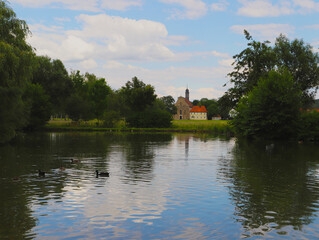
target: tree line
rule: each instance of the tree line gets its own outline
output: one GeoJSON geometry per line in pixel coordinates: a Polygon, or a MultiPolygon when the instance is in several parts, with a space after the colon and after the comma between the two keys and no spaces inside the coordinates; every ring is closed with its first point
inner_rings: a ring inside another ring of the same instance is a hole
{"type": "Polygon", "coordinates": [[[130,127],[169,127],[174,113],[174,99],[170,96],[158,98],[153,86],[144,83],[136,77],[117,90],[112,89],[104,79],[89,73],[82,74],[78,71],[73,71],[69,74],[61,60],[51,58],[47,56],[37,56],[33,47],[25,41],[30,32],[28,26],[24,20],[18,19],[14,11],[4,1],[0,1],[0,130],[0,143],[6,142],[13,138],[19,130],[33,130],[42,126],[53,116],[69,116],[73,121],[96,119],[100,120],[105,127],[114,127],[119,120],[124,118],[130,127]]]}

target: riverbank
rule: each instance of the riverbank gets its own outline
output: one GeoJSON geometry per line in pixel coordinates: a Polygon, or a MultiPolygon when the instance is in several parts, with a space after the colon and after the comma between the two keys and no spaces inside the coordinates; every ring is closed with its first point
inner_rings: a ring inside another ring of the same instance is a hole
{"type": "Polygon", "coordinates": [[[171,128],[132,128],[126,127],[124,123],[120,123],[116,128],[106,128],[102,126],[102,123],[97,120],[74,122],[70,120],[51,120],[44,126],[44,130],[51,131],[102,131],[109,132],[113,131],[122,132],[187,132],[204,133],[208,133],[228,135],[233,135],[233,131],[226,120],[210,120],[206,121],[192,120],[173,120],[171,128]]]}

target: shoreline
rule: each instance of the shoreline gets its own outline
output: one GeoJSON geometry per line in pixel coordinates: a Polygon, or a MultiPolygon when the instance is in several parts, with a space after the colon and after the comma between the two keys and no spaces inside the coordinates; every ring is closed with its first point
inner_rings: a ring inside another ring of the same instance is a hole
{"type": "Polygon", "coordinates": [[[60,132],[66,131],[99,132],[130,132],[141,133],[145,132],[150,133],[150,132],[159,133],[206,133],[213,134],[234,136],[234,133],[231,128],[227,123],[227,121],[219,122],[221,121],[214,121],[210,120],[204,121],[181,120],[183,121],[173,121],[172,127],[168,128],[136,128],[122,127],[112,128],[98,127],[93,124],[86,123],[84,124],[75,124],[71,122],[66,121],[61,124],[61,122],[57,122],[51,121],[42,128],[41,127],[41,131],[60,132]]]}

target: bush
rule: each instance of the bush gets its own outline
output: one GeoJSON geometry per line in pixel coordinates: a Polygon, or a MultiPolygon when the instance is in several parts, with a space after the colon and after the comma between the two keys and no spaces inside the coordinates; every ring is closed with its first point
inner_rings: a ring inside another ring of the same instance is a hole
{"type": "Polygon", "coordinates": [[[167,128],[171,126],[172,117],[171,114],[164,110],[158,109],[149,109],[142,112],[135,112],[129,115],[126,120],[128,124],[130,127],[147,128],[167,128]]]}
{"type": "Polygon", "coordinates": [[[291,75],[286,70],[278,72],[276,71],[271,71],[268,76],[268,77],[260,79],[257,85],[248,95],[241,98],[236,109],[238,113],[231,122],[237,134],[249,137],[256,137],[270,139],[281,139],[285,138],[296,137],[298,133],[298,129],[300,122],[300,103],[301,91],[296,88],[291,75]]]}
{"type": "Polygon", "coordinates": [[[112,128],[116,127],[117,123],[120,121],[121,117],[119,112],[113,111],[107,111],[109,112],[105,112],[102,117],[103,127],[112,128]]]}
{"type": "Polygon", "coordinates": [[[301,130],[299,136],[300,140],[301,139],[319,140],[319,112],[317,111],[311,111],[307,112],[303,112],[301,116],[301,130]]]}
{"type": "Polygon", "coordinates": [[[93,116],[92,109],[90,104],[86,99],[75,93],[76,94],[72,94],[66,101],[65,107],[68,115],[73,121],[78,121],[81,119],[85,121],[95,118],[93,116]]]}
{"type": "Polygon", "coordinates": [[[44,126],[46,122],[50,119],[51,114],[52,106],[49,100],[49,96],[45,94],[45,92],[41,85],[37,84],[29,84],[26,90],[25,94],[28,102],[29,102],[30,106],[30,115],[29,119],[28,124],[25,129],[30,129],[30,130],[38,128],[44,126]]]}

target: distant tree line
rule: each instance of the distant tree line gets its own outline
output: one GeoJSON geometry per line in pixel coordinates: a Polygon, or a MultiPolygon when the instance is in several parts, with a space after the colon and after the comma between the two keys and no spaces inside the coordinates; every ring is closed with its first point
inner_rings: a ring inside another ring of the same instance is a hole
{"type": "Polygon", "coordinates": [[[223,119],[229,119],[230,117],[229,113],[231,109],[225,103],[225,99],[223,96],[218,99],[213,99],[203,98],[199,100],[196,99],[192,102],[194,106],[205,106],[208,112],[207,114],[207,118],[211,121],[212,117],[220,117],[223,119]]]}
{"type": "Polygon", "coordinates": [[[106,82],[104,78],[100,78],[90,73],[81,74],[80,71],[74,71],[69,74],[62,62],[57,59],[53,60],[47,56],[36,56],[33,48],[25,41],[30,32],[25,21],[18,19],[14,11],[4,1],[0,1],[0,144],[12,139],[18,131],[33,130],[42,126],[53,116],[67,116],[74,121],[96,119],[100,120],[105,127],[113,127],[123,118],[130,127],[169,127],[174,113],[174,102],[170,96],[160,98],[156,96],[154,87],[144,83],[136,77],[129,81],[120,90],[113,90],[106,82]]]}

